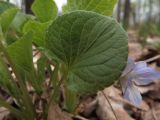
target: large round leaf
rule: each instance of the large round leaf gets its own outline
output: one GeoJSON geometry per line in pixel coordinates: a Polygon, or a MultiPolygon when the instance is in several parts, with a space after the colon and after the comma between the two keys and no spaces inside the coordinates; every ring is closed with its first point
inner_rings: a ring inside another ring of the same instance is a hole
{"type": "Polygon", "coordinates": [[[92,93],[102,89],[107,86],[111,85],[114,81],[118,79],[126,63],[128,52],[127,36],[125,32],[119,24],[112,18],[101,15],[93,12],[79,11],[74,12],[70,13],[57,18],[48,29],[46,36],[46,46],[49,50],[53,57],[59,62],[60,62],[66,66],[69,72],[68,75],[68,84],[69,88],[79,93],[92,92],[92,93]]]}

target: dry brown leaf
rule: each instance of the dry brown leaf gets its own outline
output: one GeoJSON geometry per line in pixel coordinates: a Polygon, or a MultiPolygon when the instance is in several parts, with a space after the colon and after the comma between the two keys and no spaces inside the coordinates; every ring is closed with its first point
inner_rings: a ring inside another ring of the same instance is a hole
{"type": "Polygon", "coordinates": [[[155,105],[149,110],[144,114],[143,119],[144,120],[160,120],[160,104],[158,103],[154,103],[155,105]]]}
{"type": "MultiPolygon", "coordinates": [[[[119,120],[132,120],[134,119],[130,117],[128,113],[124,110],[122,100],[118,102],[110,98],[122,99],[120,95],[121,92],[117,89],[112,86],[110,87],[105,89],[104,92],[106,96],[108,96],[110,102],[119,120]]],[[[97,115],[98,115],[101,120],[116,120],[116,119],[110,106],[108,102],[104,96],[101,92],[99,92],[97,97],[98,103],[97,115]]]]}
{"type": "Polygon", "coordinates": [[[89,116],[97,107],[97,99],[95,99],[95,100],[87,104],[84,104],[84,111],[83,112],[85,116],[89,116]]]}
{"type": "Polygon", "coordinates": [[[91,96],[84,96],[80,99],[80,103],[76,109],[76,114],[81,114],[81,113],[85,116],[89,117],[92,113],[95,109],[96,111],[97,105],[97,99],[95,97],[91,96]]]}
{"type": "Polygon", "coordinates": [[[52,105],[54,104],[52,104],[49,109],[48,114],[48,119],[46,120],[72,120],[71,116],[68,114],[64,112],[62,112],[62,111],[58,105],[56,104],[52,105]]]}
{"type": "Polygon", "coordinates": [[[4,107],[0,107],[0,120],[4,120],[9,114],[10,112],[5,108],[4,107]]]}

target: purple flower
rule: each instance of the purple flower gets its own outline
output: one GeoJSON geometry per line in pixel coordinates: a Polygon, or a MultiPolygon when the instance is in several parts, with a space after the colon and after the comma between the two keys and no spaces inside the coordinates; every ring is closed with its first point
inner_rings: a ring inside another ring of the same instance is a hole
{"type": "Polygon", "coordinates": [[[120,80],[122,87],[123,94],[125,99],[129,100],[131,102],[136,106],[139,106],[141,104],[142,100],[142,99],[141,95],[136,86],[137,85],[145,85],[149,84],[154,81],[152,80],[160,79],[160,72],[159,72],[152,68],[147,66],[146,62],[142,61],[136,63],[135,64],[133,60],[129,58],[128,61],[127,65],[120,79],[120,80]]]}

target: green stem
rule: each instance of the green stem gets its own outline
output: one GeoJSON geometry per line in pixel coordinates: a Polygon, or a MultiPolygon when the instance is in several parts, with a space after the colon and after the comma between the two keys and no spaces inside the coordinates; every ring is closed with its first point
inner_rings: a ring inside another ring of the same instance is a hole
{"type": "Polygon", "coordinates": [[[55,88],[50,100],[49,105],[54,101],[56,104],[58,102],[59,98],[60,91],[60,87],[63,82],[64,78],[62,78],[58,83],[58,84],[55,88]]]}
{"type": "Polygon", "coordinates": [[[40,95],[42,91],[42,89],[40,85],[39,84],[37,79],[38,79],[36,71],[34,67],[32,68],[33,72],[32,70],[30,77],[30,81],[36,92],[37,93],[40,95]]]}
{"type": "Polygon", "coordinates": [[[16,66],[11,59],[8,53],[3,45],[1,41],[0,42],[0,46],[1,50],[3,53],[5,57],[8,61],[15,75],[19,82],[21,91],[23,93],[22,97],[23,95],[23,101],[25,104],[26,105],[26,109],[29,115],[28,114],[28,119],[34,120],[35,116],[34,118],[35,114],[35,112],[32,105],[32,102],[26,87],[22,79],[21,78],[21,77],[18,72],[16,66]]]}
{"type": "Polygon", "coordinates": [[[52,83],[54,89],[56,88],[56,84],[57,86],[59,81],[58,80],[59,75],[58,77],[59,68],[59,64],[58,63],[55,67],[55,68],[52,75],[51,76],[50,82],[52,83]]]}
{"type": "Polygon", "coordinates": [[[59,94],[60,90],[60,87],[64,80],[67,80],[68,72],[64,66],[62,65],[58,65],[56,66],[55,67],[55,71],[54,72],[55,76],[54,74],[52,81],[53,79],[53,84],[57,84],[53,86],[56,87],[54,89],[50,100],[49,105],[53,102],[52,101],[56,102],[57,104],[58,100],[59,99],[57,99],[60,93],[59,94]],[[59,79],[58,75],[58,71],[60,71],[60,72],[61,77],[59,81],[58,79],[59,79]]]}
{"type": "MultiPolygon", "coordinates": [[[[50,78],[48,86],[50,87],[52,84],[53,79],[53,75],[55,70],[54,69],[53,73],[51,67],[49,63],[47,63],[47,69],[49,73],[50,78]]],[[[54,86],[53,87],[54,89],[54,86]]]]}
{"type": "Polygon", "coordinates": [[[49,111],[49,108],[53,105],[57,104],[59,100],[60,92],[60,87],[64,79],[62,78],[58,83],[53,92],[51,97],[49,101],[49,103],[46,108],[47,111],[49,111]]]}
{"type": "Polygon", "coordinates": [[[51,92],[51,96],[49,102],[49,103],[46,108],[46,111],[48,111],[50,106],[51,106],[58,103],[60,94],[60,87],[63,82],[65,79],[67,75],[67,74],[64,73],[64,75],[62,75],[60,80],[59,81],[59,76],[58,75],[59,71],[61,68],[61,67],[58,63],[55,67],[53,74],[53,77],[52,75],[51,80],[53,84],[54,88],[52,94],[51,92]]]}
{"type": "Polygon", "coordinates": [[[79,98],[75,92],[70,90],[71,89],[67,89],[69,88],[65,85],[67,84],[64,85],[65,93],[65,107],[67,110],[68,111],[71,113],[74,113],[77,106],[78,102],[79,99],[77,98],[79,98]]]}
{"type": "MultiPolygon", "coordinates": [[[[22,105],[20,101],[21,98],[20,94],[21,96],[21,94],[15,80],[13,78],[9,70],[7,65],[4,61],[2,57],[0,55],[0,61],[2,64],[10,79],[13,84],[14,88],[14,91],[15,89],[16,93],[12,94],[13,97],[15,97],[19,104],[22,105]]],[[[9,91],[10,93],[10,95],[12,91],[9,91]]]]}

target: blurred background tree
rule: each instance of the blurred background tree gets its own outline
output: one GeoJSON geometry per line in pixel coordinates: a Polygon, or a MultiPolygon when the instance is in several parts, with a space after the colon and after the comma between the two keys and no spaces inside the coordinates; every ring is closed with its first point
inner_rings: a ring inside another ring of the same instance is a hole
{"type": "MultiPolygon", "coordinates": [[[[119,22],[123,23],[124,26],[129,27],[139,24],[139,25],[145,22],[149,22],[158,23],[160,22],[160,0],[118,0],[118,2],[116,6],[116,10],[115,11],[114,16],[119,22]]],[[[8,1],[16,4],[24,9],[28,13],[32,13],[30,9],[30,7],[34,0],[5,0],[3,1],[8,1]]],[[[58,3],[63,2],[63,3],[67,1],[68,0],[54,0],[58,3]]]]}
{"type": "Polygon", "coordinates": [[[32,13],[31,8],[31,6],[34,1],[35,0],[22,0],[22,5],[25,6],[25,12],[28,13],[32,13]]]}

